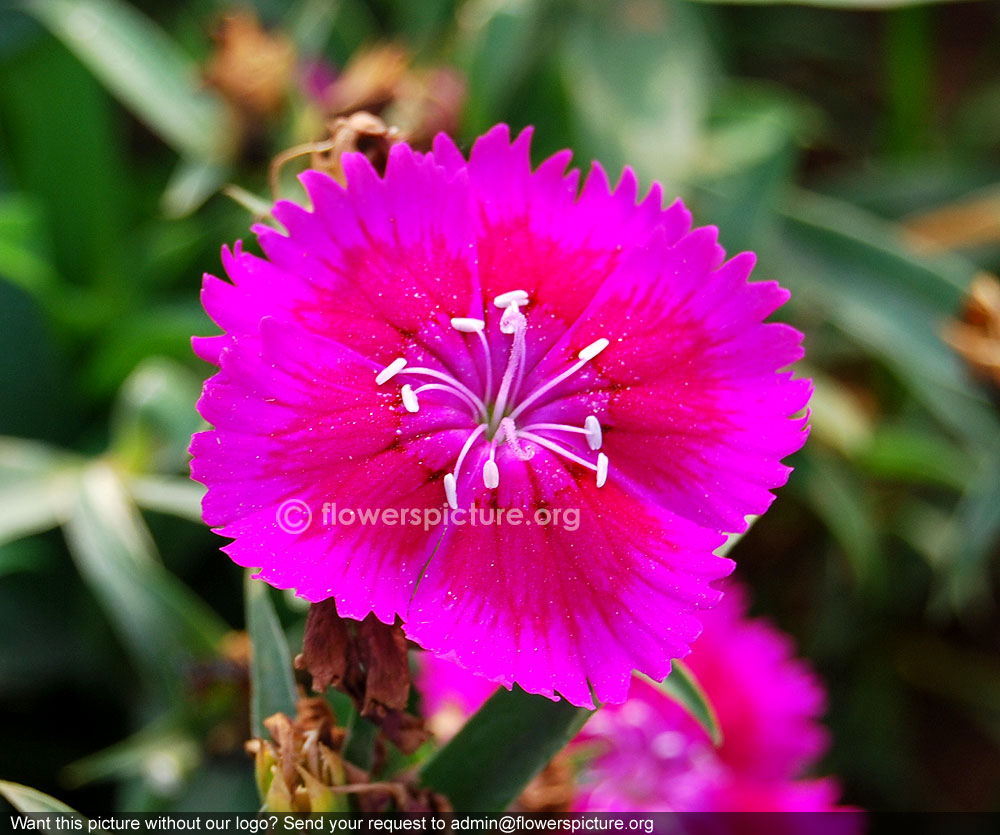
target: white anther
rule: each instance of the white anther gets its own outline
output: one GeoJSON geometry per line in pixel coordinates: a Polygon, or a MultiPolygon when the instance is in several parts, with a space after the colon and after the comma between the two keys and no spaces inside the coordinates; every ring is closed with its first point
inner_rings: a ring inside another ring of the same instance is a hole
{"type": "Polygon", "coordinates": [[[489,460],[484,464],[483,471],[483,477],[485,486],[490,489],[498,488],[499,480],[499,472],[498,467],[494,460],[489,460]]]}
{"type": "Polygon", "coordinates": [[[602,429],[597,417],[593,415],[589,415],[585,420],[584,427],[587,441],[591,450],[599,450],[602,445],[602,429]]]}
{"type": "Polygon", "coordinates": [[[610,344],[609,340],[605,338],[601,338],[590,344],[579,352],[578,358],[583,361],[588,361],[594,358],[607,348],[610,344]]]}
{"type": "Polygon", "coordinates": [[[505,308],[513,304],[519,306],[527,305],[529,301],[529,296],[527,292],[523,290],[513,290],[500,294],[494,298],[494,305],[498,308],[505,308]]]}
{"type": "Polygon", "coordinates": [[[419,403],[417,395],[409,384],[403,386],[401,391],[403,404],[408,412],[415,413],[419,411],[419,403]]]}
{"type": "Polygon", "coordinates": [[[450,320],[451,326],[456,330],[463,333],[473,333],[483,331],[485,327],[485,321],[475,318],[457,317],[450,320]]]}
{"type": "Polygon", "coordinates": [[[376,375],[376,385],[382,385],[401,371],[407,365],[407,360],[401,357],[394,360],[376,375]]]}
{"type": "Polygon", "coordinates": [[[452,510],[457,510],[458,506],[457,501],[457,488],[456,479],[453,473],[447,473],[444,477],[443,482],[447,501],[452,510]]]}
{"type": "Polygon", "coordinates": [[[600,452],[597,462],[597,472],[596,483],[598,488],[603,487],[607,480],[608,474],[609,459],[606,454],[600,452]]]}

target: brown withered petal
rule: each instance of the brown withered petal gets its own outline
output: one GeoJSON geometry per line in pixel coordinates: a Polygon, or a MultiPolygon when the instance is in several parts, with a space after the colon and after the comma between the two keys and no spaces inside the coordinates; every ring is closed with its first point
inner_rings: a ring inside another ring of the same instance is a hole
{"type": "MultiPolygon", "coordinates": [[[[414,752],[429,736],[422,719],[406,712],[411,684],[408,659],[408,644],[399,625],[382,624],[373,614],[360,622],[341,619],[331,599],[311,606],[307,617],[303,651],[296,659],[296,666],[309,672],[313,680],[312,689],[322,692],[331,685],[351,696],[360,714],[378,724],[384,736],[406,754],[414,752]]],[[[336,748],[337,741],[331,738],[330,745],[336,748]]]]}
{"type": "Polygon", "coordinates": [[[403,754],[412,754],[430,737],[430,733],[425,727],[422,719],[402,710],[392,710],[387,712],[377,720],[385,737],[391,741],[403,754]]]}
{"type": "Polygon", "coordinates": [[[311,605],[307,616],[302,653],[295,658],[296,668],[308,671],[312,678],[312,691],[323,693],[329,686],[340,687],[343,683],[348,670],[355,662],[353,658],[353,640],[346,623],[337,613],[333,598],[311,605]]]}
{"type": "Polygon", "coordinates": [[[338,117],[327,122],[329,140],[317,144],[311,156],[311,167],[327,173],[343,185],[345,180],[340,159],[344,153],[359,152],[365,155],[379,173],[384,173],[391,147],[402,139],[398,131],[387,126],[382,120],[368,112],[360,111],[345,117],[338,117]]]}
{"type": "Polygon", "coordinates": [[[574,771],[569,758],[564,754],[559,754],[528,784],[516,802],[515,811],[527,813],[546,813],[550,814],[567,812],[574,795],[574,771]]]}
{"type": "Polygon", "coordinates": [[[285,715],[280,712],[265,719],[263,723],[274,742],[274,753],[278,763],[280,775],[286,787],[291,787],[295,785],[297,772],[298,750],[301,738],[297,733],[292,721],[285,715]]]}
{"type": "Polygon", "coordinates": [[[405,710],[410,690],[410,676],[406,639],[400,626],[384,624],[370,614],[358,625],[358,645],[360,658],[366,672],[366,686],[361,712],[365,716],[383,716],[388,710],[405,710]]]}

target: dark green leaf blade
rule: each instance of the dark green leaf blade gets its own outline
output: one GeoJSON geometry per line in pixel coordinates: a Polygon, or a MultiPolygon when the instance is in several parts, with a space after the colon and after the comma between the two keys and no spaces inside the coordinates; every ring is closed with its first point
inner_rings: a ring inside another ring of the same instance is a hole
{"type": "Polygon", "coordinates": [[[542,696],[528,694],[516,686],[511,690],[499,689],[448,744],[429,761],[422,771],[422,783],[447,796],[457,813],[481,814],[502,812],[513,802],[524,788],[577,733],[594,711],[576,707],[565,701],[554,702],[542,696]]]}
{"type": "Polygon", "coordinates": [[[290,651],[269,593],[269,587],[262,581],[253,580],[251,572],[247,571],[245,577],[245,603],[247,628],[251,643],[251,733],[257,736],[264,736],[263,720],[277,712],[282,712],[289,716],[295,716],[297,694],[290,651]]]}
{"type": "Polygon", "coordinates": [[[229,132],[223,103],[200,87],[195,66],[167,34],[133,7],[113,0],[28,0],[25,7],[55,34],[115,95],[168,144],[183,155],[198,159],[223,159],[227,154],[229,132]]]}

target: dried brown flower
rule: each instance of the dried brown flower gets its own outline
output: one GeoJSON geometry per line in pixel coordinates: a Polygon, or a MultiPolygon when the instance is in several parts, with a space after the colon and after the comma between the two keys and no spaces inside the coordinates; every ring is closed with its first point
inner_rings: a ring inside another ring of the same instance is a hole
{"type": "Polygon", "coordinates": [[[399,625],[385,625],[372,615],[360,622],[339,618],[333,600],[312,604],[307,620],[303,651],[296,659],[296,668],[310,672],[313,690],[322,692],[331,685],[351,696],[360,714],[376,723],[384,735],[405,753],[412,753],[429,737],[421,719],[405,712],[411,687],[406,640],[399,625]]]}

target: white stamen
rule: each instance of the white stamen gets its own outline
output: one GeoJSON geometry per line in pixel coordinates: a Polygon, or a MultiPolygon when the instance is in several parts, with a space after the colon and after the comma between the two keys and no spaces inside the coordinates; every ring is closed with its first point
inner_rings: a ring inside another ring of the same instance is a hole
{"type": "Polygon", "coordinates": [[[419,402],[417,396],[412,388],[409,384],[403,386],[401,391],[403,404],[408,412],[415,413],[419,411],[419,402]]]}
{"type": "Polygon", "coordinates": [[[484,417],[487,411],[485,405],[481,399],[476,395],[465,385],[452,377],[437,370],[421,367],[407,367],[405,371],[406,375],[421,375],[431,377],[442,381],[466,396],[476,409],[478,409],[484,417]]]}
{"type": "Polygon", "coordinates": [[[516,306],[512,305],[504,312],[501,322],[501,331],[514,334],[506,369],[503,375],[494,406],[493,413],[495,417],[504,415],[511,394],[515,379],[519,374],[523,366],[526,354],[525,337],[527,328],[526,317],[517,310],[516,306]],[[506,331],[504,326],[505,320],[512,329],[506,331]]]}
{"type": "Polygon", "coordinates": [[[579,361],[568,369],[538,388],[526,397],[511,413],[511,417],[515,418],[522,413],[526,408],[552,389],[581,369],[589,361],[610,345],[609,339],[601,338],[579,352],[579,361]]]}
{"type": "Polygon", "coordinates": [[[598,489],[599,488],[603,487],[607,480],[609,460],[606,454],[600,453],[598,457],[597,466],[597,476],[596,481],[598,489]]]}
{"type": "Polygon", "coordinates": [[[578,358],[583,361],[588,361],[594,358],[607,348],[610,343],[608,339],[604,338],[600,338],[583,349],[578,353],[578,358]]]}
{"type": "Polygon", "coordinates": [[[445,475],[444,480],[444,484],[446,495],[448,502],[452,509],[457,509],[457,478],[465,458],[479,436],[488,428],[485,423],[479,425],[470,433],[463,446],[457,458],[453,471],[445,475]]]}
{"type": "Polygon", "coordinates": [[[500,294],[494,298],[494,305],[498,308],[505,308],[513,304],[520,306],[528,305],[529,300],[529,296],[527,292],[523,290],[513,290],[500,294]]]}
{"type": "Polygon", "coordinates": [[[407,362],[405,358],[400,357],[394,360],[376,375],[376,385],[382,385],[393,377],[398,373],[406,366],[407,362]]]}
{"type": "Polygon", "coordinates": [[[499,483],[499,470],[494,460],[490,459],[484,464],[483,471],[483,477],[485,486],[490,489],[496,488],[499,483]]]}
{"type": "Polygon", "coordinates": [[[589,415],[585,420],[584,427],[590,449],[595,451],[601,449],[603,438],[601,424],[595,415],[589,415]]]}
{"type": "Polygon", "coordinates": [[[456,479],[453,473],[447,473],[444,477],[444,487],[447,501],[452,510],[457,510],[457,488],[456,479]]]}
{"type": "Polygon", "coordinates": [[[469,398],[467,394],[449,385],[432,383],[421,386],[414,390],[414,394],[418,396],[424,391],[439,390],[449,393],[458,397],[475,409],[478,408],[477,404],[469,398]]]}
{"type": "Polygon", "coordinates": [[[479,319],[462,317],[457,317],[450,320],[452,327],[456,330],[463,333],[471,333],[484,331],[485,326],[485,322],[479,319]]]}
{"type": "Polygon", "coordinates": [[[588,430],[582,427],[556,423],[536,423],[522,427],[521,431],[529,431],[541,429],[545,430],[562,431],[571,433],[584,435],[588,434],[588,430]]]}
{"type": "Polygon", "coordinates": [[[483,331],[479,331],[477,335],[482,345],[484,351],[485,359],[486,372],[485,399],[492,397],[493,379],[493,364],[492,357],[488,341],[483,331]]]}
{"type": "Polygon", "coordinates": [[[548,439],[530,432],[522,430],[519,433],[520,437],[524,438],[533,442],[572,461],[593,471],[597,471],[598,467],[548,439]]]}

